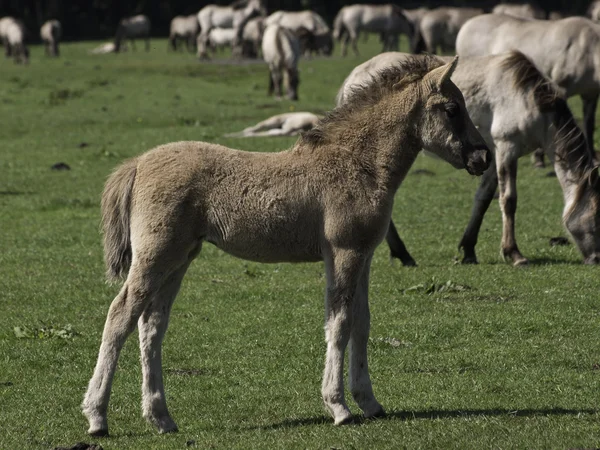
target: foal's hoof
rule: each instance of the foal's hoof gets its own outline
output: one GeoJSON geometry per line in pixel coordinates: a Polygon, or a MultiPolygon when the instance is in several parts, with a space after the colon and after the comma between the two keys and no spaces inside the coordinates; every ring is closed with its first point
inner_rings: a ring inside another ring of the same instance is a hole
{"type": "Polygon", "coordinates": [[[95,430],[89,429],[88,432],[89,435],[95,437],[108,437],[109,435],[108,429],[99,429],[95,430]]]}
{"type": "Polygon", "coordinates": [[[157,418],[153,418],[149,420],[157,427],[159,434],[173,433],[178,432],[178,428],[175,422],[171,418],[167,416],[168,417],[157,418]]]}
{"type": "Polygon", "coordinates": [[[462,264],[478,264],[478,261],[476,257],[474,256],[465,256],[462,260],[462,264]]]}
{"type": "Polygon", "coordinates": [[[527,266],[529,265],[529,261],[527,258],[521,257],[522,258],[518,258],[513,261],[513,266],[516,267],[522,267],[527,266]]]}
{"type": "Polygon", "coordinates": [[[334,424],[337,426],[353,424],[354,422],[354,416],[350,414],[350,415],[335,419],[335,420],[334,424]]]}
{"type": "Polygon", "coordinates": [[[377,419],[386,417],[386,415],[387,415],[385,411],[381,406],[378,410],[373,413],[366,415],[368,414],[365,414],[365,418],[368,419],[377,419]]]}

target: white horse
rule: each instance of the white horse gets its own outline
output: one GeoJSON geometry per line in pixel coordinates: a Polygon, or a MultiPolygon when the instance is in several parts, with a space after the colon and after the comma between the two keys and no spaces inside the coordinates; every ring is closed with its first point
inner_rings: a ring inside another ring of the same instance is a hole
{"type": "Polygon", "coordinates": [[[240,132],[226,134],[225,137],[253,137],[276,136],[296,136],[315,127],[318,122],[322,117],[309,112],[290,112],[276,115],[264,120],[253,126],[246,128],[240,132]]]}
{"type": "Polygon", "coordinates": [[[259,16],[251,19],[244,25],[242,32],[242,56],[255,58],[259,56],[261,49],[261,45],[265,27],[265,18],[259,16]]]}
{"type": "Polygon", "coordinates": [[[262,48],[263,58],[268,65],[270,74],[269,77],[269,88],[268,92],[271,96],[275,90],[276,97],[280,98],[282,94],[282,84],[285,83],[288,98],[291,100],[298,100],[298,96],[297,89],[299,84],[298,65],[298,61],[301,55],[300,42],[294,33],[287,28],[276,24],[266,26],[262,42],[262,48]]]}
{"type": "Polygon", "coordinates": [[[592,1],[587,10],[587,16],[591,18],[593,20],[597,22],[600,22],[600,0],[594,0],[596,1],[592,1]]]}
{"type": "Polygon", "coordinates": [[[170,25],[169,43],[171,48],[176,51],[177,47],[177,44],[179,40],[185,41],[187,50],[192,52],[196,41],[196,37],[199,32],[199,25],[196,14],[185,16],[177,16],[172,19],[170,25]]]}
{"type": "Polygon", "coordinates": [[[209,32],[207,38],[204,37],[199,34],[197,38],[197,56],[200,58],[208,58],[208,48],[215,52],[218,50],[222,51],[227,47],[231,47],[236,37],[237,30],[231,28],[212,28],[209,32]]]}
{"type": "MultiPolygon", "coordinates": [[[[475,197],[471,218],[459,246],[464,250],[464,263],[476,263],[475,246],[482,221],[498,187],[500,192],[500,207],[502,211],[503,227],[501,248],[503,255],[515,265],[527,264],[528,260],[519,252],[515,236],[515,217],[517,201],[516,183],[518,158],[538,148],[544,148],[552,160],[564,195],[563,222],[588,264],[600,262],[600,182],[597,169],[587,149],[584,138],[564,100],[560,97],[558,88],[543,76],[530,60],[519,52],[476,58],[462,58],[451,79],[464,94],[467,109],[479,131],[495,154],[495,160],[483,176],[475,197]]],[[[407,60],[411,55],[400,53],[383,53],[356,67],[343,83],[337,98],[338,105],[350,102],[357,87],[368,85],[379,71],[407,60]]],[[[391,223],[387,238],[392,256],[401,259],[406,266],[416,264],[391,223]]]]}
{"type": "Polygon", "coordinates": [[[582,17],[574,17],[553,21],[524,19],[506,15],[486,14],[469,20],[460,31],[456,41],[457,53],[461,56],[469,57],[496,54],[511,50],[518,50],[527,55],[540,70],[560,87],[566,96],[580,95],[583,103],[584,129],[590,150],[594,147],[593,138],[595,126],[595,117],[600,91],[600,60],[597,56],[597,50],[600,46],[600,25],[582,17]]]}
{"type": "Polygon", "coordinates": [[[144,38],[146,43],[146,51],[150,51],[150,32],[151,26],[149,18],[144,15],[137,15],[131,17],[122,19],[119,24],[116,32],[115,41],[115,52],[119,52],[122,44],[126,39],[130,40],[133,51],[136,51],[134,38],[144,38]]]}
{"type": "Polygon", "coordinates": [[[495,6],[492,11],[493,14],[502,14],[511,15],[517,17],[527,18],[532,19],[539,19],[543,20],[547,18],[546,12],[542,9],[535,5],[528,3],[522,4],[518,4],[502,3],[495,6]]]}
{"type": "Polygon", "coordinates": [[[445,7],[440,7],[432,10],[425,13],[420,22],[413,49],[413,53],[418,53],[427,52],[433,54],[437,53],[439,47],[443,53],[447,53],[454,52],[456,38],[462,26],[470,19],[475,16],[482,14],[484,10],[477,8],[445,7]]]}
{"type": "Polygon", "coordinates": [[[5,56],[10,58],[11,54],[11,49],[8,40],[8,32],[9,25],[15,21],[14,17],[7,16],[0,18],[0,38],[1,42],[5,49],[5,56]]]}
{"type": "Polygon", "coordinates": [[[316,12],[309,10],[295,12],[285,11],[277,11],[268,16],[265,20],[265,25],[280,25],[294,32],[300,39],[301,46],[303,53],[307,56],[312,53],[319,53],[327,55],[331,55],[333,48],[333,40],[331,30],[323,18],[316,12]]]}
{"type": "MultiPolygon", "coordinates": [[[[100,54],[108,54],[116,52],[114,42],[107,42],[102,44],[101,44],[88,51],[89,54],[99,55],[100,54]]],[[[129,48],[126,42],[123,42],[120,47],[119,52],[125,52],[129,50],[129,48]]]]}
{"type": "Polygon", "coordinates": [[[43,24],[40,30],[40,36],[44,44],[46,54],[52,56],[59,56],[59,44],[62,34],[62,28],[60,22],[57,20],[49,20],[43,24]]]}
{"type": "Polygon", "coordinates": [[[27,32],[23,23],[19,20],[13,20],[8,22],[5,29],[7,45],[8,45],[10,55],[14,58],[15,63],[20,63],[27,64],[29,61],[29,50],[25,41],[27,32]]]}
{"type": "Polygon", "coordinates": [[[355,54],[358,55],[357,43],[360,32],[372,33],[376,33],[382,36],[384,46],[382,51],[391,50],[390,45],[395,45],[398,34],[406,34],[412,42],[415,30],[412,22],[406,16],[404,10],[397,6],[392,4],[378,5],[368,5],[356,4],[342,7],[334,19],[334,38],[342,41],[342,56],[346,56],[348,43],[350,43],[355,54]]]}

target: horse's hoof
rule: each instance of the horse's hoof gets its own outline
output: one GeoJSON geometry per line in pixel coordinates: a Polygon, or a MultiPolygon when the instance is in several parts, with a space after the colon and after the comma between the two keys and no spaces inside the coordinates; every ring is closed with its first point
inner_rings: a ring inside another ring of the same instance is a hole
{"type": "Polygon", "coordinates": [[[517,258],[517,259],[513,261],[513,266],[516,267],[521,267],[528,266],[529,264],[529,260],[523,257],[519,258],[517,258]]]}
{"type": "Polygon", "coordinates": [[[354,416],[350,415],[344,416],[335,420],[334,424],[337,426],[353,424],[354,422],[354,416]]]}
{"type": "Polygon", "coordinates": [[[88,432],[89,435],[95,437],[108,437],[109,435],[108,429],[103,429],[93,430],[92,429],[88,430],[88,432]]]}
{"type": "Polygon", "coordinates": [[[408,267],[416,267],[417,265],[416,261],[413,259],[409,259],[411,260],[402,260],[402,262],[403,266],[408,267]]]}
{"type": "Polygon", "coordinates": [[[366,415],[368,414],[365,414],[365,418],[368,419],[374,419],[383,418],[387,415],[383,407],[381,407],[373,413],[366,415]]]}
{"type": "Polygon", "coordinates": [[[478,264],[478,261],[476,257],[474,256],[465,256],[462,260],[462,264],[478,264]]]}

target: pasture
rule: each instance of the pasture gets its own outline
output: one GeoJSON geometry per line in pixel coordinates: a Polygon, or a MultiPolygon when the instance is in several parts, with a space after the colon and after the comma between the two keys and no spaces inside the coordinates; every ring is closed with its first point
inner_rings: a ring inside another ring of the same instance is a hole
{"type": "MultiPolygon", "coordinates": [[[[332,59],[301,60],[299,102],[277,101],[266,96],[268,71],[264,63],[199,62],[189,53],[166,53],[167,40],[152,40],[152,52],[141,51],[99,56],[86,54],[96,43],[63,43],[59,60],[44,58],[42,46],[33,46],[29,68],[5,61],[0,72],[0,137],[0,449],[46,449],[83,442],[99,442],[104,449],[241,448],[588,448],[600,446],[600,310],[597,267],[583,265],[575,246],[550,246],[549,238],[566,235],[561,224],[562,196],[557,180],[522,158],[519,164],[517,230],[520,248],[532,264],[519,270],[503,262],[499,254],[501,223],[497,201],[493,201],[479,237],[477,266],[455,264],[460,255],[456,248],[469,217],[472,199],[479,180],[440,161],[420,156],[397,194],[393,217],[419,267],[409,268],[390,262],[385,244],[378,248],[372,265],[370,299],[372,320],[369,353],[374,390],[389,417],[336,428],[323,408],[320,392],[324,353],[323,314],[323,264],[257,264],[236,259],[207,244],[187,274],[173,310],[162,352],[168,403],[180,433],[161,436],[141,418],[139,349],[134,335],[121,353],[109,409],[110,438],[90,438],[79,407],[96,359],[107,309],[119,287],[105,284],[99,221],[99,199],[107,175],[124,159],[166,142],[200,139],[246,150],[270,152],[288,148],[296,138],[224,139],[223,134],[242,129],[272,115],[293,110],[321,113],[332,108],[336,91],[352,68],[380,51],[380,44],[373,36],[368,43],[360,43],[361,56],[342,59],[337,48],[332,59]],[[72,170],[50,170],[58,161],[68,164],[72,170]]],[[[579,100],[569,102],[577,117],[582,116],[579,100]]]]}

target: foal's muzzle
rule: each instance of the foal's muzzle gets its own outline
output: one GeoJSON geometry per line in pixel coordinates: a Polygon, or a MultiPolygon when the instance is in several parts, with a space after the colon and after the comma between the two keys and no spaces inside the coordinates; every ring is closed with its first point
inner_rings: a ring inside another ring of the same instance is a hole
{"type": "Polygon", "coordinates": [[[466,169],[469,173],[469,174],[478,176],[482,175],[485,171],[490,165],[492,160],[493,155],[487,146],[479,146],[472,151],[467,154],[465,164],[466,169]]]}

